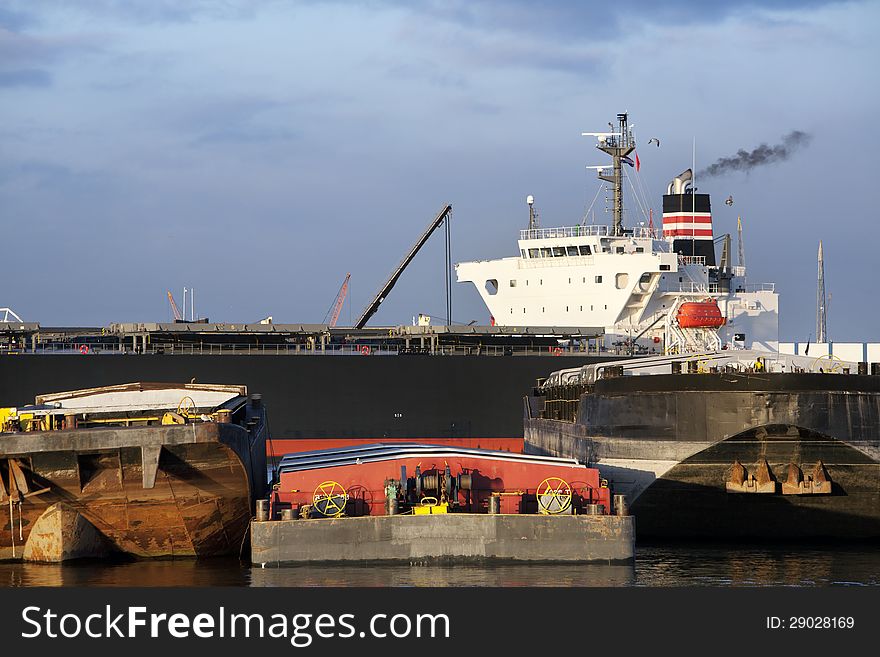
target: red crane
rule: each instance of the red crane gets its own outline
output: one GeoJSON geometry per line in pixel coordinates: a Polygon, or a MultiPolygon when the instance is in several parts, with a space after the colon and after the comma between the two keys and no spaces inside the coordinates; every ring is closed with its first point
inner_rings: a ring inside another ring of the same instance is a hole
{"type": "Polygon", "coordinates": [[[181,312],[180,312],[170,291],[167,291],[168,298],[175,320],[181,320],[182,318],[181,312]]]}
{"type": "Polygon", "coordinates": [[[340,288],[333,307],[331,311],[328,312],[329,318],[329,327],[335,327],[337,323],[347,293],[350,276],[348,272],[340,288]]]}

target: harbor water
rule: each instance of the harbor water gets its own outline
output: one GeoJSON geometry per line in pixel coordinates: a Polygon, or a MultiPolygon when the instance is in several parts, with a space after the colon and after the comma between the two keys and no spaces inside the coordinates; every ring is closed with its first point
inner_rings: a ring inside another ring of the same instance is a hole
{"type": "Polygon", "coordinates": [[[880,586],[880,559],[875,545],[830,544],[809,546],[742,544],[676,544],[638,545],[635,562],[627,565],[547,565],[540,564],[472,565],[318,565],[272,568],[253,567],[235,559],[203,559],[80,562],[61,565],[12,562],[0,563],[0,587],[60,586],[257,586],[456,587],[527,587],[531,586],[602,587],[679,587],[683,586],[736,587],[773,586],[793,587],[880,586]]]}

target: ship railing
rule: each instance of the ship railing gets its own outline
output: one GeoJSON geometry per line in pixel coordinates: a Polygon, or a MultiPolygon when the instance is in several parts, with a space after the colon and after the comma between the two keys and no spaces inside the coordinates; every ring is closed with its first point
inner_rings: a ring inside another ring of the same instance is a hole
{"type": "Polygon", "coordinates": [[[679,265],[696,265],[705,266],[706,262],[706,256],[697,256],[679,255],[679,265]]]}
{"type": "Polygon", "coordinates": [[[677,285],[671,284],[666,286],[663,290],[665,292],[692,294],[715,294],[720,292],[719,284],[715,283],[708,284],[691,282],[684,282],[677,285]]]}
{"type": "Polygon", "coordinates": [[[740,285],[736,287],[736,291],[747,292],[760,292],[762,291],[775,292],[775,283],[760,283],[756,284],[752,284],[740,285]]]}
{"type": "Polygon", "coordinates": [[[582,356],[586,353],[596,354],[595,345],[575,344],[564,347],[499,345],[437,345],[433,348],[416,343],[409,347],[395,344],[331,344],[310,346],[306,344],[263,344],[233,343],[214,344],[149,342],[144,352],[142,346],[134,350],[131,345],[90,345],[88,350],[83,350],[81,343],[38,343],[35,351],[32,347],[5,350],[0,347],[0,356],[8,353],[57,355],[73,354],[85,357],[121,355],[229,355],[272,355],[377,356],[433,355],[480,356],[582,356]]]}
{"type": "MultiPolygon", "coordinates": [[[[520,231],[520,239],[524,240],[596,236],[603,237],[615,237],[612,225],[578,225],[574,226],[548,228],[526,229],[520,231]]],[[[649,228],[640,226],[631,228],[624,228],[624,234],[620,237],[654,238],[654,232],[649,228]]]]}

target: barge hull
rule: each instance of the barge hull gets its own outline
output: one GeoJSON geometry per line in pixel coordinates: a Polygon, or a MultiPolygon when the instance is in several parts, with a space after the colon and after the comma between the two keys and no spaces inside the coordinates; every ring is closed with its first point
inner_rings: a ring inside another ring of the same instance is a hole
{"type": "Polygon", "coordinates": [[[401,562],[405,563],[506,561],[541,562],[623,563],[633,561],[635,529],[633,516],[600,516],[582,515],[548,516],[540,515],[440,514],[408,516],[399,515],[313,520],[288,520],[251,523],[252,561],[255,565],[270,565],[330,562],[401,562]]]}
{"type": "Polygon", "coordinates": [[[0,476],[7,480],[11,461],[25,473],[29,482],[20,505],[5,505],[0,520],[0,559],[19,559],[27,554],[36,560],[63,560],[76,557],[101,556],[105,551],[126,553],[138,557],[199,557],[239,553],[255,500],[265,492],[265,458],[262,441],[252,446],[249,432],[232,424],[206,424],[133,428],[76,429],[72,431],[38,432],[4,435],[0,455],[0,476]],[[49,524],[45,520],[62,512],[70,520],[54,523],[59,529],[56,534],[41,532],[29,547],[31,529],[49,524]],[[82,527],[82,520],[95,529],[103,541],[95,542],[91,531],[65,532],[65,526],[82,527]],[[74,537],[85,537],[94,550],[88,550],[74,537]]]}
{"type": "Polygon", "coordinates": [[[638,518],[640,538],[771,539],[880,539],[880,376],[802,374],[719,374],[631,376],[598,380],[594,389],[581,395],[574,412],[576,421],[536,417],[540,401],[532,396],[524,406],[525,452],[577,458],[596,465],[618,492],[626,494],[632,513],[638,518]],[[809,482],[819,462],[829,482],[827,491],[809,482]],[[737,462],[756,484],[741,486],[735,474],[737,462]]]}

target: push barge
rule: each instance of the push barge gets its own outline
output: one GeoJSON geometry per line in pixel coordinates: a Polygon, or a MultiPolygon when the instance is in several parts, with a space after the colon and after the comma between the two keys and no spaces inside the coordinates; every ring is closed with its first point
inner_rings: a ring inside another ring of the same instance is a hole
{"type": "Polygon", "coordinates": [[[239,553],[257,497],[264,496],[267,484],[265,446],[267,426],[266,411],[258,394],[248,397],[245,386],[135,383],[37,396],[33,405],[0,409],[0,503],[5,508],[0,526],[0,558],[52,562],[122,553],[137,557],[201,557],[239,553]]]}
{"type": "Polygon", "coordinates": [[[626,497],[638,522],[639,538],[669,538],[880,539],[880,364],[850,363],[831,359],[736,351],[614,362],[555,371],[525,399],[524,431],[527,452],[573,457],[596,465],[626,497]]]}

